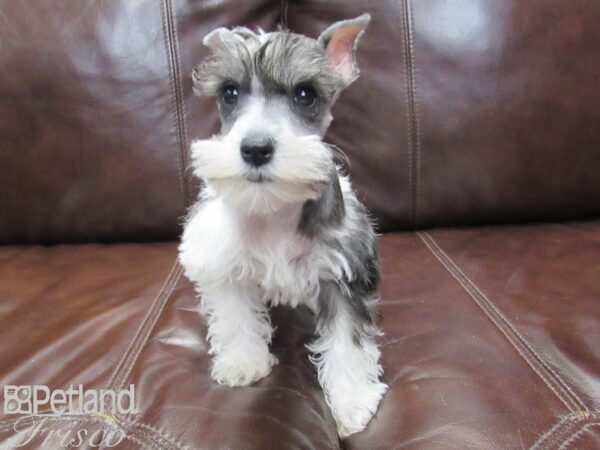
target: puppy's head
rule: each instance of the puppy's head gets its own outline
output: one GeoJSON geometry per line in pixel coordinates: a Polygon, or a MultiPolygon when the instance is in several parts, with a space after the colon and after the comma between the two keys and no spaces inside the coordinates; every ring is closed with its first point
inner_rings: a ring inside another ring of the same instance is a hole
{"type": "Polygon", "coordinates": [[[226,29],[218,28],[207,35],[202,42],[211,50],[211,55],[194,70],[193,77],[196,94],[216,97],[222,125],[221,133],[209,140],[194,141],[192,145],[192,157],[194,173],[207,181],[216,193],[239,208],[260,212],[272,212],[289,203],[300,203],[317,197],[330,176],[333,166],[331,149],[320,140],[332,121],[330,109],[341,91],[359,77],[355,57],[356,44],[371,18],[366,14],[354,19],[335,23],[322,33],[317,40],[286,31],[267,33],[255,33],[245,28],[226,29]]]}

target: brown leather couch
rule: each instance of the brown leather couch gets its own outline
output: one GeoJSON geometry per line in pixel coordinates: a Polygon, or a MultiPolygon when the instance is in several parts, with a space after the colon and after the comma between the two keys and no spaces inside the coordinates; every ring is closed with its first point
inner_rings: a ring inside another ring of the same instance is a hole
{"type": "Polygon", "coordinates": [[[596,0],[384,0],[230,1],[169,0],[53,1],[0,0],[0,243],[0,378],[3,385],[46,385],[55,390],[78,384],[97,389],[135,386],[139,412],[50,417],[4,415],[0,419],[0,448],[9,449],[27,438],[14,430],[18,418],[22,427],[45,426],[24,445],[28,448],[108,448],[103,434],[118,428],[128,436],[117,448],[202,449],[600,449],[600,221],[600,157],[600,3],[596,0]],[[374,17],[357,54],[363,77],[340,98],[328,139],[349,154],[351,176],[360,195],[376,217],[383,235],[380,244],[384,273],[382,290],[384,378],[391,387],[369,429],[340,443],[304,346],[311,336],[314,321],[307,311],[273,310],[274,322],[280,325],[272,345],[281,362],[269,377],[250,387],[234,389],[217,385],[208,376],[209,358],[193,292],[175,259],[182,218],[199,189],[187,170],[189,141],[215,133],[219,122],[212,101],[192,96],[190,69],[206,54],[200,38],[216,26],[242,24],[272,29],[279,23],[314,37],[332,21],[368,11],[374,17]],[[84,429],[95,435],[90,441],[63,446],[59,434],[84,429]]]}

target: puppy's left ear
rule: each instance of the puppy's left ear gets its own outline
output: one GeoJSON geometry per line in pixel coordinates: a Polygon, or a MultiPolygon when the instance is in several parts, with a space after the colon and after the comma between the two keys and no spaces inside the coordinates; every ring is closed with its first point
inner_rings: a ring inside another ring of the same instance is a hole
{"type": "Polygon", "coordinates": [[[337,72],[342,78],[347,86],[357,79],[359,74],[359,70],[356,61],[355,52],[358,42],[369,23],[371,19],[370,14],[364,14],[356,18],[337,22],[325,30],[318,38],[318,42],[324,46],[327,58],[337,72]]]}

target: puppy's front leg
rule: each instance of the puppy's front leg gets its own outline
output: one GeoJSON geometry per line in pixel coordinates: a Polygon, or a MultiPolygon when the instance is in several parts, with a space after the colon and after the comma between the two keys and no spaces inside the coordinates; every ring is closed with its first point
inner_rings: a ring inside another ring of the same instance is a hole
{"type": "Polygon", "coordinates": [[[243,386],[248,385],[264,377],[269,374],[273,365],[277,363],[277,359],[270,353],[268,346],[271,340],[272,330],[266,306],[259,299],[257,289],[245,284],[233,282],[227,285],[216,288],[204,293],[201,300],[201,311],[208,319],[208,338],[210,345],[210,352],[213,356],[211,375],[217,382],[231,386],[243,386]]]}
{"type": "Polygon", "coordinates": [[[322,286],[319,303],[318,328],[319,338],[308,347],[313,353],[311,360],[317,367],[319,381],[324,390],[326,398],[337,424],[339,436],[345,437],[364,429],[376,411],[381,399],[388,388],[380,379],[382,368],[379,361],[380,353],[374,340],[378,332],[371,319],[360,314],[368,309],[356,304],[333,283],[327,283],[322,286]]]}

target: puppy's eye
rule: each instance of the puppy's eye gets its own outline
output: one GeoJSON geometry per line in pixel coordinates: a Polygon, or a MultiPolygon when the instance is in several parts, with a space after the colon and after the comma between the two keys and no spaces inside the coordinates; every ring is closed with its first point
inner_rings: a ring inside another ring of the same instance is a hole
{"type": "Polygon", "coordinates": [[[311,85],[302,84],[297,86],[294,90],[294,99],[297,104],[302,107],[308,108],[314,105],[317,99],[317,95],[316,91],[311,85]]]}
{"type": "Polygon", "coordinates": [[[238,100],[239,94],[237,87],[234,85],[227,85],[222,89],[221,93],[221,97],[224,103],[231,105],[236,104],[238,100]]]}

